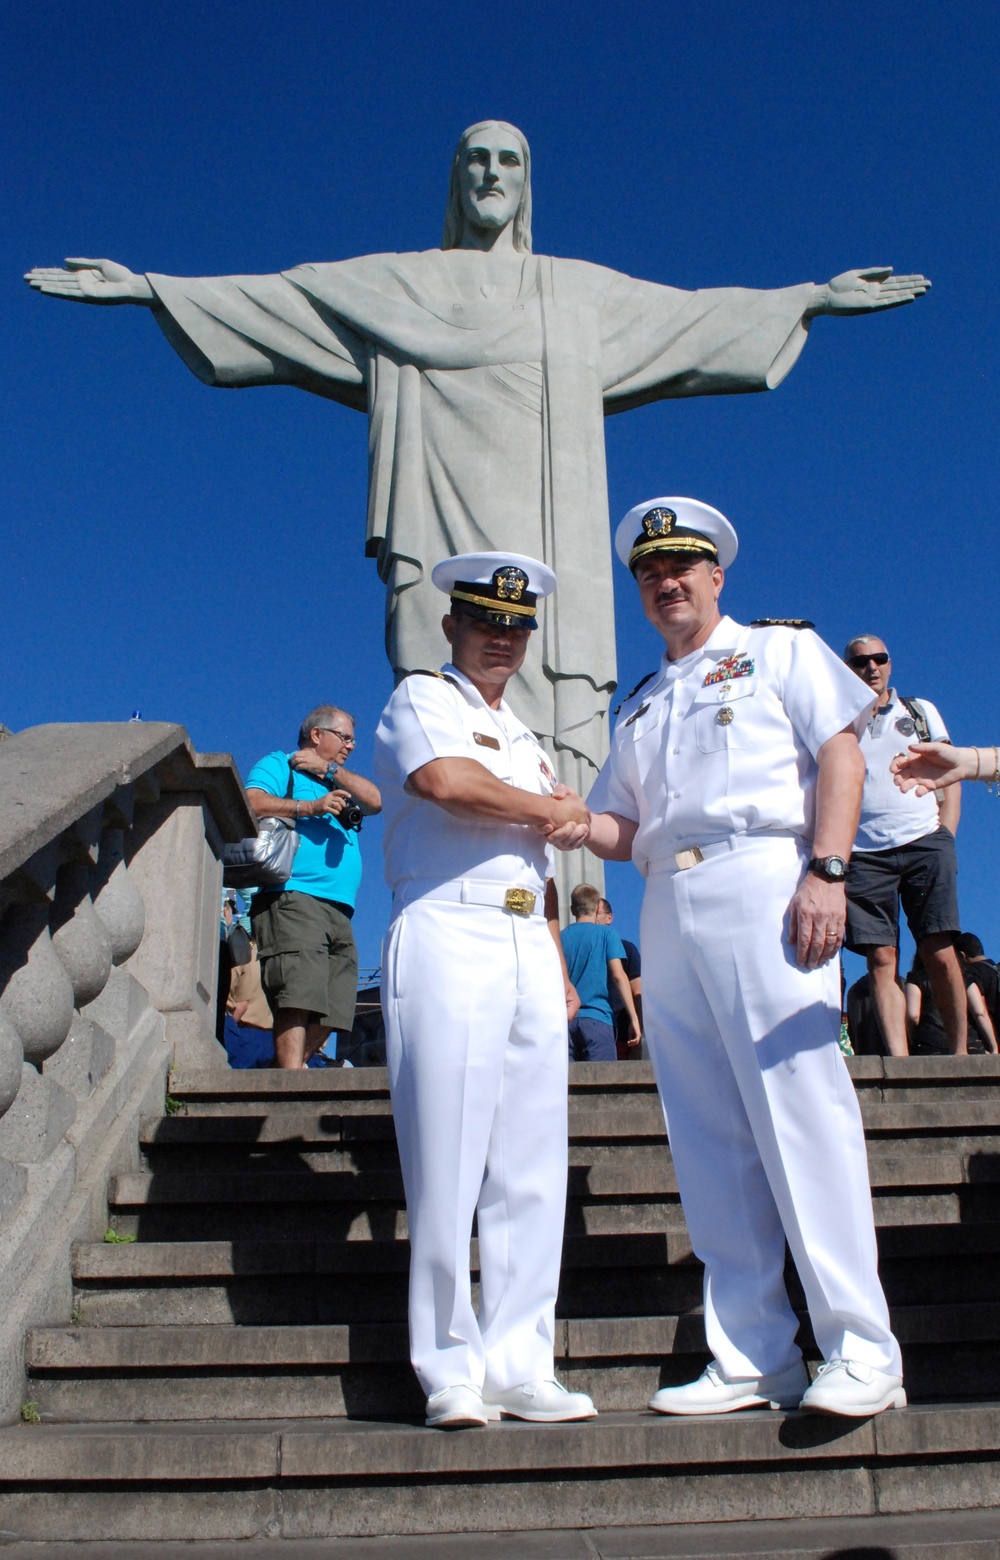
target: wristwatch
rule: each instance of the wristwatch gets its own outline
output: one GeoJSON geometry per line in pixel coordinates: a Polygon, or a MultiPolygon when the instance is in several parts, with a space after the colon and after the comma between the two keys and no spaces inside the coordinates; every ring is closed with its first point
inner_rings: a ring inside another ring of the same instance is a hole
{"type": "Polygon", "coordinates": [[[328,765],[324,778],[328,783],[333,781],[339,771],[339,767],[335,762],[331,761],[328,765]]]}
{"type": "Polygon", "coordinates": [[[808,862],[807,871],[819,876],[828,882],[844,882],[848,869],[848,863],[843,857],[832,855],[822,858],[814,857],[808,862]]]}

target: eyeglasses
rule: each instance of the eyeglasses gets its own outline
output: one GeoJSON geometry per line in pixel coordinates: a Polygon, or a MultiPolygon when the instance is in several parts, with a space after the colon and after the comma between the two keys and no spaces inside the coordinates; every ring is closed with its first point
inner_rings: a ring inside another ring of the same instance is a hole
{"type": "Polygon", "coordinates": [[[847,664],[857,672],[864,671],[870,662],[880,667],[887,665],[891,657],[885,652],[866,654],[859,654],[851,656],[847,659],[847,664]]]}
{"type": "Polygon", "coordinates": [[[336,728],[324,727],[318,727],[317,729],[328,732],[338,737],[338,739],[346,745],[352,747],[356,745],[356,738],[352,735],[343,732],[336,728]]]}

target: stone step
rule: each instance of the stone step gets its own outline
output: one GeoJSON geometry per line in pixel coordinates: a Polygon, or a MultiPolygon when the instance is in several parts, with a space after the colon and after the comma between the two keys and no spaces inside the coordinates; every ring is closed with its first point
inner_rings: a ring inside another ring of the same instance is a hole
{"type": "MultiPolygon", "coordinates": [[[[169,1091],[192,1114],[224,1105],[235,1114],[243,1106],[251,1110],[268,1100],[276,1108],[299,1107],[324,1100],[339,1101],[344,1113],[389,1100],[386,1068],[329,1068],[295,1074],[266,1069],[237,1073],[223,1069],[170,1074],[169,1091]]],[[[861,1101],[898,1102],[917,1101],[1000,1100],[1000,1056],[971,1056],[967,1057],[849,1058],[847,1064],[861,1101]]],[[[580,1101],[590,1098],[635,1104],[643,1095],[655,1100],[655,1083],[651,1063],[639,1062],[573,1065],[570,1070],[570,1099],[580,1101]]]]}
{"type": "MultiPolygon", "coordinates": [[[[74,1303],[79,1321],[89,1326],[193,1325],[348,1324],[376,1321],[399,1322],[405,1318],[409,1251],[406,1242],[380,1241],[348,1243],[257,1239],[240,1242],[171,1242],[77,1247],[74,1265],[74,1303]]],[[[691,1255],[686,1235],[571,1237],[565,1242],[557,1314],[560,1318],[628,1317],[638,1308],[651,1317],[689,1313],[701,1303],[702,1271],[691,1255]]],[[[882,1231],[881,1274],[890,1306],[927,1305],[943,1309],[988,1301],[1000,1293],[1000,1256],[991,1227],[956,1225],[926,1232],[917,1227],[882,1231]],[[920,1237],[933,1236],[926,1249],[900,1237],[920,1237]]],[[[794,1305],[804,1304],[794,1268],[786,1276],[794,1305]]],[[[469,1253],[474,1286],[478,1275],[478,1249],[474,1240],[469,1253]]]]}
{"type": "MultiPolygon", "coordinates": [[[[133,1243],[78,1242],[73,1245],[73,1277],[78,1281],[117,1281],[136,1275],[162,1279],[189,1274],[206,1277],[266,1273],[406,1271],[409,1259],[408,1244],[393,1237],[350,1243],[318,1237],[316,1219],[303,1239],[280,1238],[268,1241],[258,1229],[246,1240],[137,1241],[133,1243]]],[[[994,1224],[951,1222],[926,1226],[884,1223],[877,1233],[881,1263],[948,1259],[934,1264],[939,1272],[964,1261],[980,1261],[1000,1254],[1000,1233],[994,1224]]],[[[686,1228],[660,1229],[648,1235],[628,1233],[586,1239],[568,1233],[564,1241],[563,1268],[606,1269],[650,1268],[695,1262],[686,1228]]],[[[478,1269],[476,1240],[471,1243],[473,1269],[478,1269]]]]}
{"type": "MultiPolygon", "coordinates": [[[[345,1244],[398,1242],[407,1239],[406,1213],[390,1204],[368,1205],[314,1199],[308,1202],[290,1203],[175,1204],[125,1207],[113,1210],[112,1225],[119,1236],[134,1236],[142,1242],[188,1242],[196,1232],[208,1240],[242,1242],[258,1237],[274,1240],[307,1240],[315,1234],[317,1223],[345,1244]]],[[[890,1192],[876,1193],[874,1204],[876,1226],[911,1227],[916,1245],[930,1226],[977,1223],[989,1226],[994,1232],[994,1244],[1000,1244],[1000,1206],[996,1187],[970,1186],[946,1193],[890,1192]]],[[[657,1236],[665,1232],[684,1237],[684,1227],[679,1203],[662,1200],[571,1202],[567,1211],[567,1232],[574,1237],[657,1236]]]]}
{"type": "MultiPolygon", "coordinates": [[[[299,1173],[303,1183],[318,1175],[340,1176],[340,1186],[366,1200],[402,1199],[402,1187],[394,1138],[389,1122],[378,1123],[389,1130],[368,1135],[374,1118],[341,1118],[337,1127],[362,1125],[362,1132],[332,1136],[331,1118],[319,1118],[310,1136],[310,1120],[288,1118],[292,1130],[286,1138],[281,1117],[226,1119],[218,1137],[198,1139],[206,1118],[178,1119],[159,1124],[166,1130],[155,1143],[145,1142],[147,1169],[112,1181],[111,1200],[116,1203],[190,1201],[192,1188],[240,1187],[238,1198],[221,1191],[218,1201],[243,1201],[259,1192],[262,1200],[276,1200],[269,1187],[295,1191],[286,1177],[299,1173]],[[252,1135],[257,1126],[268,1133],[266,1140],[252,1135]]],[[[869,1168],[873,1189],[891,1186],[919,1187],[1000,1183],[1000,1135],[946,1135],[931,1139],[869,1140],[869,1168]]],[[[676,1179],[668,1145],[662,1135],[657,1142],[571,1142],[569,1149],[569,1197],[677,1195],[676,1179]]],[[[339,1196],[333,1183],[326,1183],[319,1196],[339,1196]]]]}
{"type": "MultiPolygon", "coordinates": [[[[251,1160],[262,1164],[297,1151],[301,1155],[344,1147],[359,1153],[385,1151],[396,1164],[394,1121],[387,1100],[356,1100],[346,1112],[339,1100],[335,1109],[307,1110],[300,1099],[281,1109],[242,1099],[164,1118],[146,1118],[139,1143],[149,1168],[215,1167],[229,1160],[240,1167],[251,1160]]],[[[870,1154],[921,1154],[1000,1155],[1000,1092],[994,1102],[950,1098],[903,1103],[862,1100],[862,1113],[870,1154]]],[[[569,1135],[572,1161],[581,1164],[603,1148],[607,1154],[657,1153],[668,1147],[662,1113],[656,1096],[609,1103],[597,1099],[569,1101],[569,1135]]]]}
{"type": "MultiPolygon", "coordinates": [[[[116,1209],[162,1204],[295,1203],[329,1202],[400,1204],[404,1194],[396,1157],[354,1149],[289,1155],[286,1166],[270,1158],[259,1164],[226,1169],[207,1162],[196,1170],[166,1169],[122,1174],[111,1178],[108,1202],[116,1209]]],[[[569,1199],[678,1199],[676,1176],[667,1148],[634,1147],[611,1150],[573,1148],[569,1172],[569,1199]]],[[[869,1151],[869,1171],[874,1194],[890,1187],[918,1194],[922,1188],[975,1186],[982,1189],[1000,1187],[1000,1152],[932,1152],[899,1146],[890,1150],[880,1146],[869,1151]]]]}
{"type": "MultiPolygon", "coordinates": [[[[235,1097],[191,1097],[175,1116],[144,1119],[144,1143],[223,1142],[251,1142],[255,1126],[236,1126],[237,1122],[255,1123],[258,1142],[281,1142],[300,1134],[306,1142],[334,1142],[342,1137],[393,1137],[392,1112],[387,1094],[329,1098],[329,1109],[316,1109],[317,1103],[295,1094],[283,1099],[242,1094],[235,1097]]],[[[956,1086],[928,1087],[884,1094],[858,1089],[865,1129],[872,1133],[935,1137],[942,1133],[982,1134],[1000,1127],[1000,1083],[988,1092],[956,1086]]],[[[569,1095],[569,1136],[584,1139],[665,1137],[660,1104],[653,1088],[625,1094],[569,1095]]]]}
{"type": "MultiPolygon", "coordinates": [[[[407,1361],[408,1355],[406,1323],[237,1328],[229,1326],[66,1328],[33,1329],[27,1336],[26,1361],[32,1371],[277,1368],[292,1366],[326,1367],[335,1364],[407,1361]]],[[[682,1315],[583,1318],[557,1320],[556,1355],[558,1359],[612,1359],[706,1352],[701,1309],[682,1315]]],[[[1000,1301],[947,1307],[925,1306],[893,1308],[893,1326],[902,1345],[1000,1339],[1000,1301]]]]}
{"type": "Polygon", "coordinates": [[[362,1423],[348,1420],[166,1423],[161,1425],[23,1425],[0,1430],[0,1530],[26,1540],[197,1539],[267,1537],[293,1539],[393,1533],[506,1532],[610,1527],[715,1521],[823,1519],[996,1506],[1000,1406],[991,1403],[918,1407],[857,1421],[765,1411],[683,1421],[645,1414],[608,1414],[583,1425],[533,1426],[514,1422],[448,1435],[405,1423],[362,1423]]]}
{"type": "MultiPolygon", "coordinates": [[[[419,1412],[421,1400],[409,1367],[406,1324],[337,1326],[124,1326],[34,1330],[25,1344],[31,1394],[44,1419],[91,1421],[259,1417],[263,1407],[274,1417],[387,1416],[419,1412]]],[[[643,1409],[659,1386],[696,1377],[708,1356],[701,1311],[679,1315],[562,1319],[556,1325],[556,1361],[567,1384],[590,1393],[600,1410],[643,1409]]],[[[995,1396],[1000,1392],[1000,1306],[996,1302],[950,1307],[904,1307],[893,1310],[893,1323],[903,1348],[908,1385],[917,1400],[940,1395],[995,1396]]],[[[808,1353],[815,1354],[807,1322],[800,1337],[808,1353]]]]}
{"type": "MultiPolygon", "coordinates": [[[[527,1532],[446,1534],[379,1537],[283,1539],[280,1550],[281,1560],[749,1560],[760,1555],[772,1560],[830,1560],[834,1556],[863,1560],[998,1560],[997,1514],[989,1509],[819,1519],[705,1523],[527,1532]]],[[[191,1560],[190,1546],[181,1541],[141,1540],[103,1542],[97,1560],[191,1560]]],[[[205,1540],[198,1544],[197,1560],[275,1560],[274,1538],[205,1540]]],[[[76,1539],[35,1542],[8,1541],[8,1560],[80,1560],[76,1539]]]]}

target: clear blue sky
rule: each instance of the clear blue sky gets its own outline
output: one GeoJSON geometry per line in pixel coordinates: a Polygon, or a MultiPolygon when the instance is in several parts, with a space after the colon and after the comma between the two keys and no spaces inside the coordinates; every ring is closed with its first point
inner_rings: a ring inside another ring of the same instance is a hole
{"type": "MultiPolygon", "coordinates": [[[[36,296],[18,280],[25,268],[83,254],[176,274],[273,271],[300,262],[438,244],[450,154],[463,126],[487,115],[514,120],[532,142],[535,247],[678,285],[782,285],[881,262],[931,275],[935,291],[914,306],[873,319],[817,321],[801,362],[775,394],[658,404],[607,423],[611,516],[661,491],[701,496],[731,516],[743,542],[724,597],[733,616],[809,616],[835,648],[860,629],[881,633],[893,651],[899,688],[937,701],[957,741],[998,736],[996,343],[996,136],[998,13],[994,3],[735,3],[524,4],[483,12],[446,0],[358,5],[177,0],[170,8],[21,6],[5,21],[7,210],[0,295],[8,365],[3,384],[4,678],[0,717],[10,725],[145,717],[183,722],[201,750],[231,750],[244,773],[263,751],[292,744],[300,715],[326,697],[358,715],[360,768],[391,682],[382,651],[382,590],[363,552],[367,432],[361,415],[291,389],[209,392],[181,366],[145,310],[80,308],[36,296]]],[[[959,843],[964,921],[1000,954],[996,888],[1000,800],[967,792],[959,843]]],[[[622,688],[656,665],[659,649],[622,570],[616,584],[622,688]]],[[[357,924],[363,963],[375,963],[386,910],[376,826],[366,825],[367,874],[357,924]]],[[[635,934],[639,884],[629,867],[609,876],[621,931],[635,934]]]]}

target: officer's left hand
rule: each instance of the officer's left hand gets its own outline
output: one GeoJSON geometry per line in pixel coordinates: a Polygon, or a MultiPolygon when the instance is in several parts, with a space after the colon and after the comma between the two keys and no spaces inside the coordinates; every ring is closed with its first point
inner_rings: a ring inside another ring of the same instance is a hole
{"type": "Polygon", "coordinates": [[[571,851],[582,847],[589,836],[589,825],[568,823],[546,834],[546,842],[556,848],[563,851],[571,851]]]}
{"type": "Polygon", "coordinates": [[[797,962],[801,967],[813,969],[829,961],[838,953],[843,941],[846,918],[846,894],[844,884],[827,882],[812,873],[807,873],[790,903],[789,942],[796,945],[797,962]]]}

